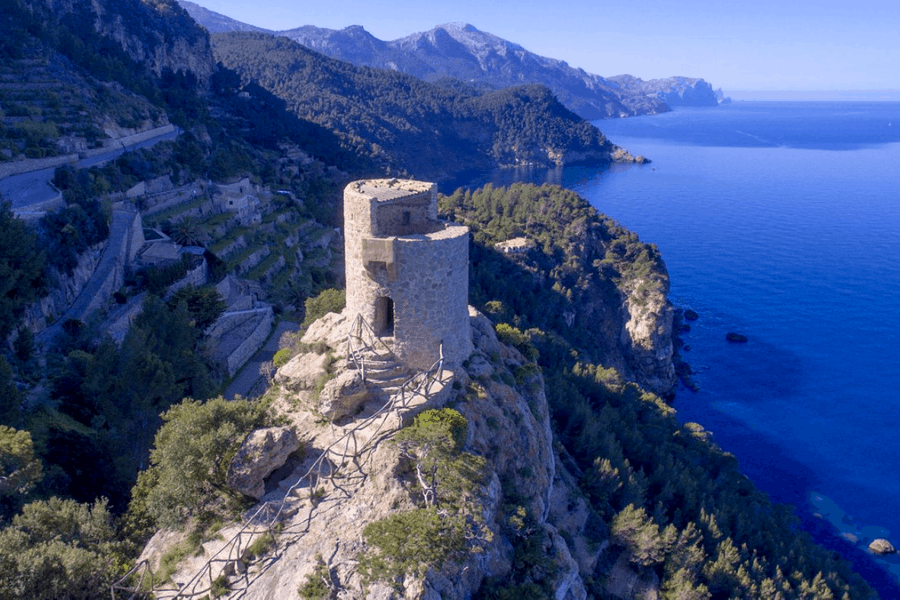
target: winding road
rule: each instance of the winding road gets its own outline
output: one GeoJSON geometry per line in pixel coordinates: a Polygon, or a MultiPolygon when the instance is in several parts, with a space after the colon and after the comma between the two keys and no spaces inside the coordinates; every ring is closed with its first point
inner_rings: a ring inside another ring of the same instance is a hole
{"type": "MultiPolygon", "coordinates": [[[[57,166],[46,168],[10,176],[0,181],[0,194],[3,198],[12,202],[12,210],[17,211],[25,211],[30,207],[50,201],[57,197],[60,193],[50,184],[57,166]]],[[[119,139],[119,148],[84,158],[71,164],[77,168],[86,168],[104,163],[119,157],[124,152],[152,146],[158,142],[174,139],[180,134],[180,128],[174,128],[164,133],[131,144],[127,144],[128,137],[119,139]]]]}

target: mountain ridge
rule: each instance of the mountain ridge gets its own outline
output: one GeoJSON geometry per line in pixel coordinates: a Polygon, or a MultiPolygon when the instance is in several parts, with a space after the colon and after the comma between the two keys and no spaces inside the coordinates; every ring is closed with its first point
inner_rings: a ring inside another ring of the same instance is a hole
{"type": "Polygon", "coordinates": [[[432,84],[405,73],[358,66],[322,55],[286,37],[246,32],[212,34],[212,45],[217,61],[238,73],[244,82],[254,82],[281,98],[299,118],[309,120],[339,134],[345,146],[369,156],[392,174],[409,174],[441,181],[467,170],[483,170],[520,164],[556,165],[582,163],[601,165],[617,160],[641,160],[613,153],[619,151],[598,129],[564,107],[546,86],[524,85],[484,93],[432,84]]]}
{"type": "MultiPolygon", "coordinates": [[[[269,33],[289,38],[320,53],[358,65],[405,72],[424,80],[434,82],[448,77],[468,82],[475,82],[496,88],[532,83],[547,85],[566,107],[587,120],[655,114],[671,110],[665,99],[671,96],[676,105],[715,105],[717,101],[710,85],[701,79],[682,77],[654,80],[640,84],[629,80],[629,85],[571,66],[565,61],[538,55],[529,51],[519,44],[481,30],[468,23],[457,22],[439,25],[429,31],[416,33],[391,41],[381,41],[358,24],[339,30],[328,29],[309,25],[269,33]],[[657,82],[663,85],[671,80],[690,82],[686,85],[696,91],[672,95],[672,89],[661,87],[646,91],[646,84],[657,82]]],[[[187,0],[179,0],[182,6],[202,25],[214,33],[232,31],[239,27],[238,22],[209,11],[187,0]]]]}

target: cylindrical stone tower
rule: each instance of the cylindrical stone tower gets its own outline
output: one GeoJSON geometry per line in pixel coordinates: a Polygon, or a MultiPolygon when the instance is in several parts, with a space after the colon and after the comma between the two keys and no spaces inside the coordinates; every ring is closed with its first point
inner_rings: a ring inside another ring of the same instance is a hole
{"type": "Polygon", "coordinates": [[[378,179],[352,182],[344,190],[345,257],[347,311],[352,316],[361,315],[377,334],[390,343],[398,359],[411,368],[427,369],[439,358],[442,344],[445,361],[461,365],[473,350],[468,312],[468,227],[437,220],[437,191],[434,183],[408,180],[378,179]]]}

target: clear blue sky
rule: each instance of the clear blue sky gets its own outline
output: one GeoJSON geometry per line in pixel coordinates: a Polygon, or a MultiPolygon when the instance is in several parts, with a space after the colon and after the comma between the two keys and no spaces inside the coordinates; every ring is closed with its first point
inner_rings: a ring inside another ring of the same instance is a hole
{"type": "Polygon", "coordinates": [[[361,25],[379,39],[392,40],[448,22],[462,21],[516,43],[537,54],[567,61],[571,65],[605,76],[627,73],[646,79],[680,75],[698,77],[726,90],[869,90],[900,89],[900,4],[895,0],[729,0],[685,0],[678,2],[659,0],[571,0],[561,5],[550,0],[380,0],[193,0],[204,7],[243,22],[278,31],[304,25],[341,29],[350,25],[361,25]]]}

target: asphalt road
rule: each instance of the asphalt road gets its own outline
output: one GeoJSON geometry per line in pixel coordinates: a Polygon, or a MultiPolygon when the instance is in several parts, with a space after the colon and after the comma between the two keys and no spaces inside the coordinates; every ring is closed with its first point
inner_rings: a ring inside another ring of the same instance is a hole
{"type": "MultiPolygon", "coordinates": [[[[56,197],[58,193],[49,183],[54,175],[56,167],[39,170],[12,176],[0,181],[0,194],[6,200],[12,202],[12,209],[21,210],[33,205],[48,201],[56,197]]],[[[115,159],[126,151],[153,146],[156,142],[175,139],[179,131],[176,127],[175,131],[105,153],[83,159],[73,164],[77,168],[85,168],[97,165],[115,159]]]]}

